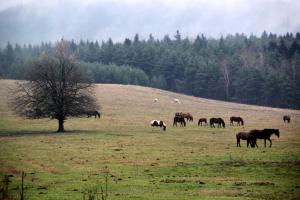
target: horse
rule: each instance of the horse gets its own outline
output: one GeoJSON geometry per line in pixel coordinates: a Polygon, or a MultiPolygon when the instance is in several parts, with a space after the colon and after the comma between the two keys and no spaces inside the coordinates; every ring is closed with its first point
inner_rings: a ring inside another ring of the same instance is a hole
{"type": "MultiPolygon", "coordinates": [[[[267,129],[259,130],[255,129],[253,130],[252,130],[248,133],[250,134],[256,138],[257,139],[264,139],[264,147],[266,147],[266,141],[267,139],[270,143],[270,144],[269,148],[270,147],[272,146],[272,142],[270,138],[272,134],[275,134],[279,139],[280,135],[279,129],[267,129]]],[[[257,144],[256,145],[257,147],[257,144]]]]}
{"type": "Polygon", "coordinates": [[[182,118],[186,118],[187,121],[193,121],[193,116],[189,113],[179,113],[184,117],[182,118]]]}
{"type": "Polygon", "coordinates": [[[175,126],[176,124],[176,127],[178,122],[180,122],[180,126],[184,126],[185,128],[186,124],[184,117],[179,113],[176,113],[174,118],[173,121],[173,126],[175,126]]]}
{"type": "Polygon", "coordinates": [[[89,110],[91,111],[86,111],[87,116],[88,118],[92,116],[94,116],[96,119],[97,117],[100,118],[101,117],[100,112],[99,112],[96,110],[89,110]]]}
{"type": "Polygon", "coordinates": [[[202,127],[202,122],[206,124],[204,125],[207,125],[207,119],[205,118],[200,118],[198,121],[198,126],[201,125],[202,127]]]}
{"type": "Polygon", "coordinates": [[[223,119],[221,118],[210,118],[210,127],[216,127],[214,125],[215,123],[218,124],[218,128],[222,127],[225,128],[225,123],[223,119]]]}
{"type": "Polygon", "coordinates": [[[158,127],[163,128],[163,131],[166,131],[166,125],[163,121],[159,120],[152,120],[150,123],[151,126],[154,127],[158,127]]]}
{"type": "Polygon", "coordinates": [[[231,117],[230,118],[230,125],[234,125],[233,122],[237,122],[237,125],[241,125],[239,124],[244,125],[244,122],[242,118],[241,117],[237,117],[233,116],[231,117]]]}
{"type": "Polygon", "coordinates": [[[240,132],[236,134],[237,146],[237,147],[241,147],[240,142],[241,138],[243,140],[247,140],[247,147],[249,147],[249,143],[253,149],[256,146],[257,147],[256,141],[258,140],[252,135],[248,132],[240,132]]]}
{"type": "Polygon", "coordinates": [[[283,118],[284,123],[286,123],[287,120],[287,123],[290,123],[291,119],[290,116],[286,115],[284,115],[283,118]]]}

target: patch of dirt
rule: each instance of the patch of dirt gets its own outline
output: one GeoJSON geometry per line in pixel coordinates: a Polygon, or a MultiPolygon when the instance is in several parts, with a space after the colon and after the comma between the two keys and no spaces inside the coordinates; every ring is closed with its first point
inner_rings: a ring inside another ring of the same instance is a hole
{"type": "Polygon", "coordinates": [[[284,167],[295,166],[300,166],[300,160],[288,161],[270,161],[256,160],[252,161],[238,160],[224,160],[226,161],[221,161],[221,165],[232,166],[238,167],[241,166],[245,166],[251,164],[261,165],[276,166],[284,167]]]}
{"type": "Polygon", "coordinates": [[[249,186],[253,185],[262,186],[271,186],[275,185],[274,183],[270,182],[235,182],[234,185],[237,186],[249,186]]]}
{"type": "Polygon", "coordinates": [[[205,184],[205,182],[198,180],[194,181],[190,181],[185,179],[163,179],[165,180],[161,180],[160,182],[165,183],[182,183],[193,182],[197,183],[201,185],[205,184]]]}
{"type": "Polygon", "coordinates": [[[164,179],[166,180],[162,180],[159,182],[166,183],[184,183],[187,181],[184,179],[180,180],[168,179],[164,179]]]}

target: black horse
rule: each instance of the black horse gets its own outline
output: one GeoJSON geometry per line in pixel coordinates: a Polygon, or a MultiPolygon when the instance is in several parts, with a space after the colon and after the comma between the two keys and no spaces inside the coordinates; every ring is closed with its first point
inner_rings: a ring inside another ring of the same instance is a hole
{"type": "Polygon", "coordinates": [[[244,122],[242,118],[241,117],[237,117],[234,116],[230,117],[230,125],[234,125],[233,122],[237,122],[237,125],[244,125],[244,122]]]}
{"type": "Polygon", "coordinates": [[[285,122],[290,123],[291,119],[290,116],[286,115],[284,115],[283,118],[284,124],[285,122]]]}
{"type": "Polygon", "coordinates": [[[256,140],[257,141],[256,137],[247,132],[240,132],[236,134],[237,146],[237,147],[241,147],[240,142],[241,138],[243,140],[247,140],[247,147],[249,147],[249,143],[253,149],[256,145],[257,148],[256,140]]]}
{"type": "MultiPolygon", "coordinates": [[[[272,142],[270,138],[272,134],[275,134],[279,139],[280,135],[279,129],[266,129],[260,130],[254,129],[249,132],[249,134],[253,136],[257,139],[264,139],[264,147],[266,147],[266,141],[267,139],[270,143],[270,144],[269,148],[270,147],[272,146],[272,142]]],[[[255,144],[256,146],[257,148],[257,144],[255,144]]]]}
{"type": "Polygon", "coordinates": [[[185,128],[186,124],[184,117],[181,115],[176,113],[173,121],[173,126],[175,126],[176,125],[177,127],[177,123],[180,123],[180,126],[184,126],[185,128]]]}
{"type": "Polygon", "coordinates": [[[88,118],[92,116],[94,116],[96,119],[97,117],[100,118],[101,117],[100,113],[98,111],[94,110],[89,110],[91,111],[86,111],[87,116],[88,118]]]}
{"type": "Polygon", "coordinates": [[[223,119],[221,118],[210,118],[210,127],[216,127],[214,125],[215,123],[218,124],[218,128],[222,127],[225,128],[225,123],[223,119]]]}
{"type": "Polygon", "coordinates": [[[206,123],[204,124],[207,125],[207,119],[205,118],[200,118],[198,121],[198,126],[201,125],[202,127],[202,123],[206,123]]]}

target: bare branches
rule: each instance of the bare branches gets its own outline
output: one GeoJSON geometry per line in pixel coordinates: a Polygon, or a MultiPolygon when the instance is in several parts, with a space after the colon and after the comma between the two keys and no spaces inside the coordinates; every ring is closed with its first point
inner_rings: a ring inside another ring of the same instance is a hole
{"type": "Polygon", "coordinates": [[[60,41],[57,45],[55,57],[50,57],[46,55],[42,55],[39,59],[35,60],[27,72],[26,77],[29,81],[18,83],[18,86],[14,93],[12,101],[13,109],[22,116],[30,118],[34,118],[51,117],[57,119],[59,122],[59,131],[64,131],[63,126],[64,120],[69,116],[77,116],[82,115],[85,111],[98,108],[97,107],[96,101],[92,94],[92,85],[90,80],[86,77],[84,73],[80,71],[78,65],[74,61],[74,57],[70,54],[64,41],[60,41]]]}

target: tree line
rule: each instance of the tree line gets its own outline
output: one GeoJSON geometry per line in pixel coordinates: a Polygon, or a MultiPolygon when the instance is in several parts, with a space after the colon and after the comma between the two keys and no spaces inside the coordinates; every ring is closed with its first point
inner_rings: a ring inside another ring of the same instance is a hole
{"type": "MultiPolygon", "coordinates": [[[[201,97],[243,103],[288,108],[300,108],[300,33],[280,35],[264,32],[260,36],[239,34],[223,36],[217,39],[209,38],[202,34],[192,39],[182,36],[178,30],[173,36],[166,35],[161,39],[156,39],[150,34],[148,39],[141,39],[137,33],[132,39],[127,38],[122,42],[115,42],[111,39],[102,42],[94,41],[66,41],[70,50],[80,62],[80,67],[98,83],[112,83],[144,85],[201,97]]],[[[13,45],[9,43],[5,47],[0,49],[0,78],[24,79],[24,73],[33,60],[43,54],[54,54],[53,44],[49,42],[38,45],[26,45],[22,46],[18,44],[13,45]]]]}

